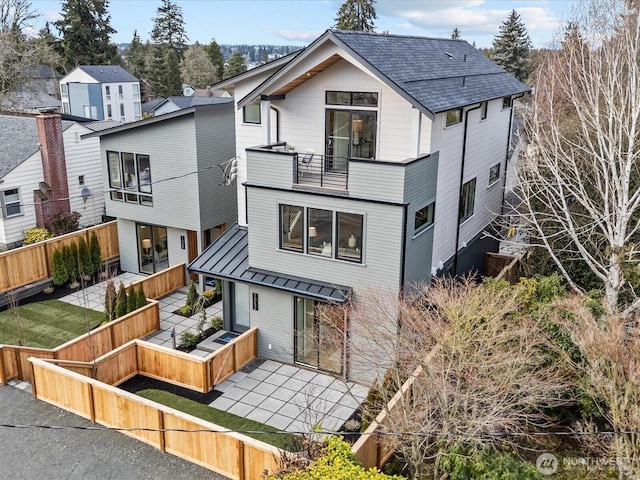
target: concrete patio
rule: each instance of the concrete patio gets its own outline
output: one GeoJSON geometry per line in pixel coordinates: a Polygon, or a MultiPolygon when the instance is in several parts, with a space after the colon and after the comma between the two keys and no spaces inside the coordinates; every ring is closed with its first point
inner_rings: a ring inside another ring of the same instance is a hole
{"type": "MultiPolygon", "coordinates": [[[[266,360],[250,372],[239,371],[214,388],[223,394],[210,404],[212,407],[263,423],[287,432],[311,432],[316,426],[325,431],[337,431],[367,397],[368,388],[318,371],[266,360]]],[[[185,304],[188,288],[184,287],[158,300],[160,305],[160,330],[144,340],[173,349],[173,333],[175,328],[175,340],[177,345],[181,333],[187,330],[195,331],[200,316],[185,317],[172,313],[185,304]]],[[[103,305],[105,286],[103,282],[61,298],[65,302],[99,311],[105,310],[103,305]]],[[[131,283],[146,277],[130,273],[123,273],[115,278],[116,289],[121,281],[126,287],[131,283]]],[[[208,320],[217,315],[222,316],[222,304],[218,303],[206,308],[208,320]]],[[[211,352],[197,349],[190,353],[203,357],[211,352]]]]}

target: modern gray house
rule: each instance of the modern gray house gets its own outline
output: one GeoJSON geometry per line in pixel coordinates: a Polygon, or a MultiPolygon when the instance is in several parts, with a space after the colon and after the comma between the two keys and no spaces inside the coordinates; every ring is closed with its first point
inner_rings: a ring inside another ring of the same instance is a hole
{"type": "MultiPolygon", "coordinates": [[[[260,356],[325,370],[357,379],[365,378],[367,366],[360,363],[354,345],[359,339],[356,331],[336,342],[336,330],[319,315],[318,305],[349,302],[354,309],[368,309],[367,297],[387,298],[391,309],[395,298],[416,285],[429,283],[432,276],[484,270],[485,254],[498,246],[482,237],[501,208],[514,98],[523,95],[529,89],[465,41],[328,30],[306,49],[224,81],[214,87],[235,89],[239,224],[231,228],[188,267],[191,271],[225,280],[225,323],[234,332],[257,326],[260,356]]],[[[383,328],[396,328],[393,319],[383,328]]]]}
{"type": "Polygon", "coordinates": [[[126,271],[151,274],[180,263],[191,261],[237,220],[236,191],[223,184],[224,171],[235,152],[234,138],[233,99],[225,98],[211,104],[192,107],[94,133],[87,136],[100,138],[106,209],[107,216],[117,217],[121,268],[126,271]]]}

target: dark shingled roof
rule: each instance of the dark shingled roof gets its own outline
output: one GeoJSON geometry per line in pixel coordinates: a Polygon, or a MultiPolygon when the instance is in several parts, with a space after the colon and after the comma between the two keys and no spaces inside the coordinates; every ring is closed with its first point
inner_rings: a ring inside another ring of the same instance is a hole
{"type": "Polygon", "coordinates": [[[101,83],[130,82],[138,82],[138,79],[133,75],[120,66],[116,65],[92,65],[88,66],[82,65],[77,67],[101,83]]]}
{"type": "MultiPolygon", "coordinates": [[[[0,179],[14,169],[24,161],[38,151],[38,138],[35,116],[22,116],[0,115],[0,132],[2,132],[2,138],[0,142],[0,179]]],[[[62,126],[63,131],[73,125],[73,122],[63,121],[62,126]]]]}
{"type": "Polygon", "coordinates": [[[351,296],[352,288],[313,280],[250,267],[248,256],[248,232],[246,227],[241,227],[235,224],[211,245],[187,267],[190,271],[234,281],[239,281],[284,290],[295,294],[327,301],[344,302],[351,296]]]}
{"type": "MultiPolygon", "coordinates": [[[[193,96],[169,96],[165,101],[170,101],[172,102],[182,109],[200,105],[217,104],[225,103],[229,103],[233,102],[233,98],[229,97],[215,97],[193,96]]],[[[160,106],[158,105],[152,110],[155,110],[160,106]]]]}
{"type": "Polygon", "coordinates": [[[422,37],[392,35],[334,30],[330,31],[337,39],[359,55],[362,59],[430,112],[437,113],[475,103],[529,91],[529,88],[488,58],[480,51],[465,41],[422,37]]]}

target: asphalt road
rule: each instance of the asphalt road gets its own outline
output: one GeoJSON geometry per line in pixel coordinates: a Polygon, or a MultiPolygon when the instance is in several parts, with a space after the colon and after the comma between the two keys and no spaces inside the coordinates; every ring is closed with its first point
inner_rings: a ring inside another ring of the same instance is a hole
{"type": "MultiPolygon", "coordinates": [[[[164,453],[146,444],[115,431],[102,431],[74,429],[13,428],[0,426],[0,479],[21,480],[59,480],[160,479],[183,480],[226,480],[226,477],[169,454],[164,453]]],[[[94,427],[98,426],[78,416],[33,398],[31,394],[10,386],[0,386],[0,425],[44,425],[94,427]]]]}

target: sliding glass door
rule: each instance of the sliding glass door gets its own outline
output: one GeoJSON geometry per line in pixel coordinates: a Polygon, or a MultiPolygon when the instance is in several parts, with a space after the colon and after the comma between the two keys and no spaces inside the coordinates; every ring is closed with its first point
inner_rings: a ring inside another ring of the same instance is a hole
{"type": "Polygon", "coordinates": [[[377,121],[377,113],[368,111],[356,111],[327,109],[326,114],[326,152],[327,158],[326,171],[336,173],[347,173],[347,159],[352,157],[357,158],[374,158],[376,147],[377,121]]]}
{"type": "Polygon", "coordinates": [[[168,256],[167,231],[165,227],[137,224],[138,252],[139,267],[141,273],[152,274],[168,268],[169,264],[168,256]]]}
{"type": "Polygon", "coordinates": [[[320,369],[337,373],[342,373],[344,345],[342,329],[333,324],[328,315],[322,313],[322,304],[316,301],[301,297],[295,297],[295,342],[294,346],[295,354],[295,362],[320,369]]]}

